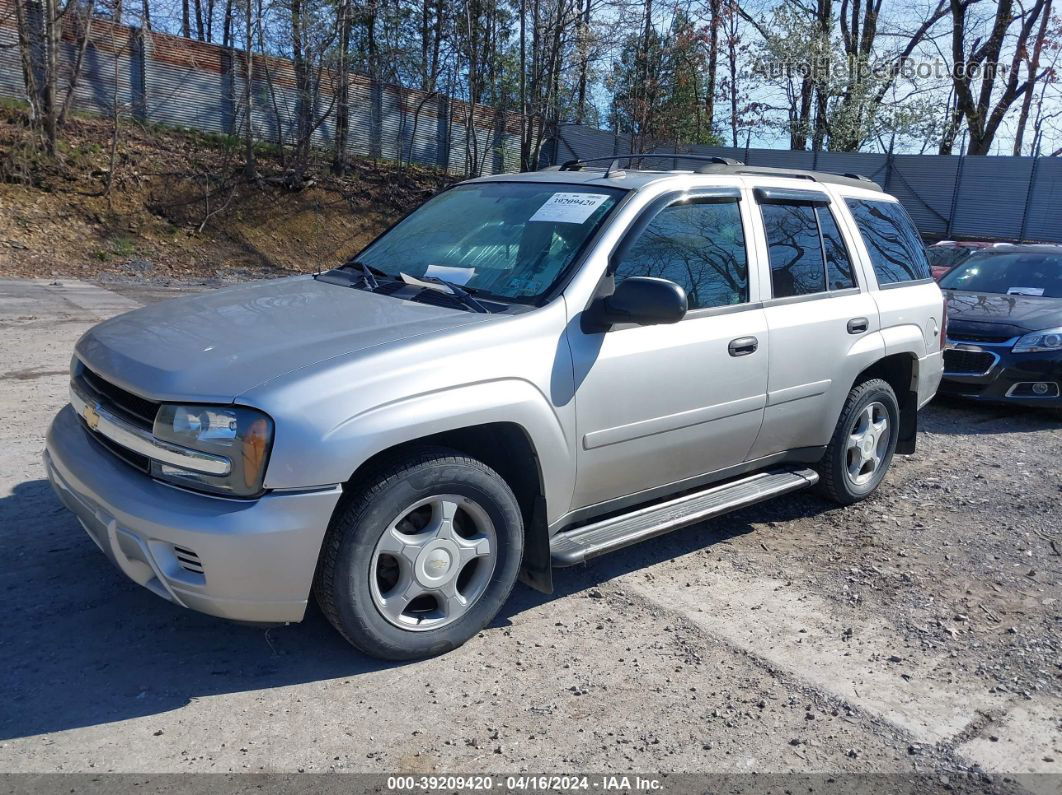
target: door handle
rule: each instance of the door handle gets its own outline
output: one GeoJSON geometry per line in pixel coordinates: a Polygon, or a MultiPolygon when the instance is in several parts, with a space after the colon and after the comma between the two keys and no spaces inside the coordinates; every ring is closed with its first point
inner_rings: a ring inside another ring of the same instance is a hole
{"type": "Polygon", "coordinates": [[[733,339],[728,346],[728,351],[730,356],[737,357],[750,355],[758,349],[758,339],[752,336],[733,339]]]}
{"type": "Polygon", "coordinates": [[[849,320],[847,324],[847,330],[849,334],[858,334],[866,332],[869,327],[869,322],[867,318],[863,317],[858,317],[849,320]]]}

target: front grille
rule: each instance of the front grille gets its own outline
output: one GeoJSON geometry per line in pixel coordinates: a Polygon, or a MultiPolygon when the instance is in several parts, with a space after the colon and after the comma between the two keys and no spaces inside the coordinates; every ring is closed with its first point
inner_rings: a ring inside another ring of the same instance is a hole
{"type": "Polygon", "coordinates": [[[982,333],[967,333],[965,332],[960,335],[953,335],[953,339],[957,342],[986,343],[1001,343],[1006,342],[1013,338],[1013,335],[982,333]]]}
{"type": "Polygon", "coordinates": [[[138,396],[123,389],[104,379],[80,363],[75,372],[74,377],[87,396],[94,399],[107,408],[121,415],[134,424],[148,430],[152,428],[160,404],[138,396]]]}
{"type": "Polygon", "coordinates": [[[97,433],[91,433],[92,437],[113,454],[131,466],[146,473],[150,472],[150,462],[148,458],[116,443],[110,439],[97,433]]]}
{"type": "Polygon", "coordinates": [[[949,348],[944,351],[944,370],[949,373],[979,375],[987,373],[997,359],[992,353],[949,348]]]}

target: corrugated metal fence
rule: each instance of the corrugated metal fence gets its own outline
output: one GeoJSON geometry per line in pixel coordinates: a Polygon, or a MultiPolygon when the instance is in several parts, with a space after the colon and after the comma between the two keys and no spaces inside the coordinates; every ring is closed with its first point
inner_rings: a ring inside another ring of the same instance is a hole
{"type": "MultiPolygon", "coordinates": [[[[142,121],[232,135],[242,134],[246,71],[243,51],[118,25],[95,18],[74,100],[75,110],[111,114],[115,98],[115,55],[118,59],[117,100],[122,111],[142,121]]],[[[450,98],[396,87],[351,74],[349,80],[349,115],[348,150],[351,155],[413,162],[437,167],[455,173],[498,173],[520,169],[519,116],[450,98]]],[[[256,138],[263,141],[293,143],[295,138],[297,92],[293,64],[287,59],[253,56],[252,124],[256,138]]],[[[24,98],[25,92],[11,0],[0,0],[0,96],[24,98]]],[[[314,146],[332,147],[336,116],[332,91],[338,76],[323,74],[315,116],[325,117],[312,136],[314,146]]],[[[70,22],[63,36],[60,89],[64,91],[74,58],[77,38],[70,22]]]]}
{"type": "MultiPolygon", "coordinates": [[[[689,154],[722,156],[738,159],[748,165],[807,169],[860,174],[871,178],[900,199],[926,239],[959,238],[1062,242],[1062,158],[1003,157],[995,156],[974,157],[818,152],[699,146],[690,146],[681,150],[689,154]]],[[[579,125],[561,125],[546,154],[557,163],[570,159],[632,154],[631,138],[579,125]]],[[[692,168],[695,161],[684,161],[679,154],[670,166],[645,164],[650,167],[692,168]]],[[[674,151],[673,147],[660,147],[658,151],[674,151]]]]}

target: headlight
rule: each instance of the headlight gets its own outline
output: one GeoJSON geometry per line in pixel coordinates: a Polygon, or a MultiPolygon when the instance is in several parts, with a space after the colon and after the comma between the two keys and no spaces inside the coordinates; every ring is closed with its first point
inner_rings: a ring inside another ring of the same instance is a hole
{"type": "Polygon", "coordinates": [[[1012,349],[1013,353],[1036,352],[1049,352],[1053,351],[1062,352],[1062,327],[1033,332],[1020,338],[1012,349]]]}
{"type": "Polygon", "coordinates": [[[237,496],[254,496],[262,491],[264,474],[273,436],[273,422],[265,413],[245,407],[232,407],[163,405],[155,418],[153,434],[158,439],[210,454],[224,456],[232,463],[227,475],[211,475],[160,462],[152,462],[152,474],[160,479],[195,489],[237,496]]]}

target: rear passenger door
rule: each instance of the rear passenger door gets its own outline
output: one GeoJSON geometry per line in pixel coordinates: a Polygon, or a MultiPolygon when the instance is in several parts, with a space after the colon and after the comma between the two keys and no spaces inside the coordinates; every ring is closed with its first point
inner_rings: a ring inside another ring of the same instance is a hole
{"type": "MultiPolygon", "coordinates": [[[[880,326],[876,304],[860,278],[836,208],[826,191],[758,187],[754,192],[762,222],[761,255],[769,266],[771,297],[764,303],[769,337],[769,374],[764,422],[750,455],[756,458],[778,452],[826,444],[836,419],[833,409],[850,389],[853,351],[859,360],[859,346],[880,347],[874,337],[880,326]]],[[[866,360],[873,360],[868,349],[866,360]]]]}

